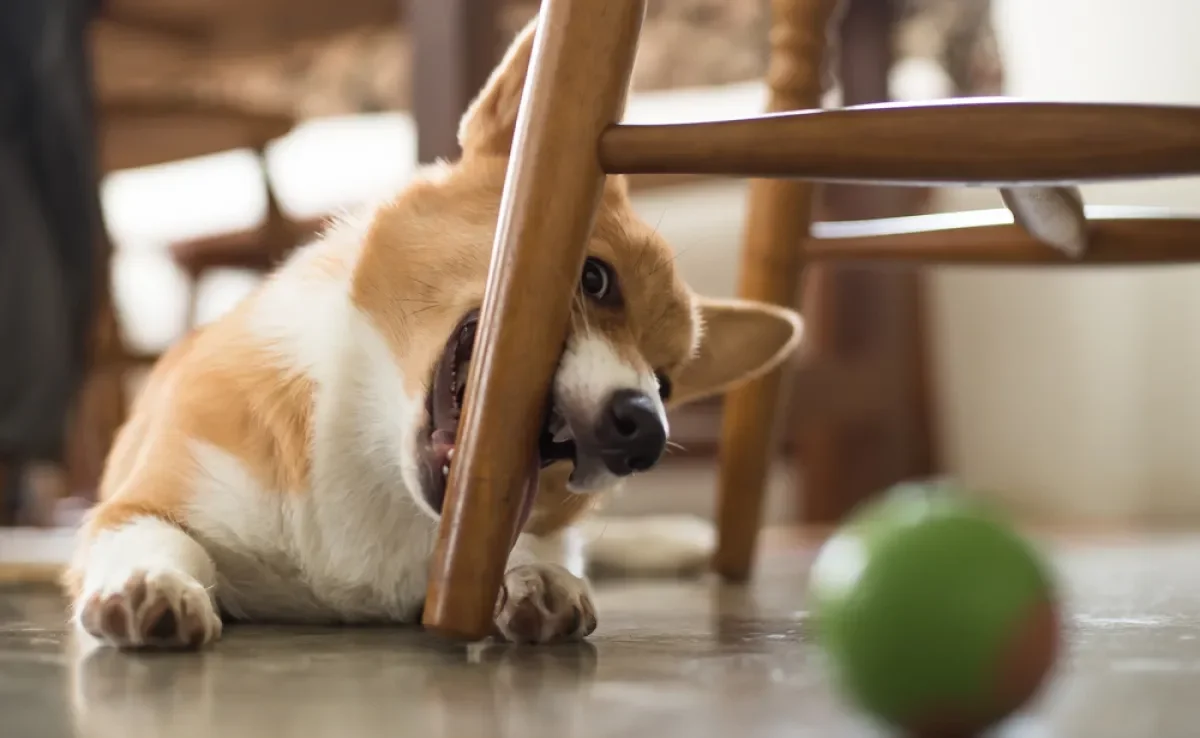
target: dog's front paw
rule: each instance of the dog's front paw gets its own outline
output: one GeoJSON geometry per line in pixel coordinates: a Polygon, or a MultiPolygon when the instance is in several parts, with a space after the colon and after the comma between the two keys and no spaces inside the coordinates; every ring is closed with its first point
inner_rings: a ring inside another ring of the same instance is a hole
{"type": "Polygon", "coordinates": [[[519,566],[507,571],[496,609],[495,623],[500,633],[511,642],[539,644],[568,640],[580,640],[591,634],[597,626],[595,611],[586,582],[560,566],[540,563],[519,566]]]}
{"type": "Polygon", "coordinates": [[[81,596],[77,605],[77,615],[80,626],[88,633],[105,643],[121,648],[193,648],[202,646],[218,638],[222,629],[221,621],[205,588],[193,578],[174,569],[137,570],[102,581],[81,596]]]}

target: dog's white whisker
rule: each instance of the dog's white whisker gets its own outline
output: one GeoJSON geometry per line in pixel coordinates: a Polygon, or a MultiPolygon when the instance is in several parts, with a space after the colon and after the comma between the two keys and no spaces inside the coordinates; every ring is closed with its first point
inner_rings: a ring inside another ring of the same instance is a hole
{"type": "Polygon", "coordinates": [[[589,322],[585,302],[582,294],[576,291],[574,299],[578,307],[578,319],[580,331],[586,336],[591,336],[592,328],[589,322]]]}

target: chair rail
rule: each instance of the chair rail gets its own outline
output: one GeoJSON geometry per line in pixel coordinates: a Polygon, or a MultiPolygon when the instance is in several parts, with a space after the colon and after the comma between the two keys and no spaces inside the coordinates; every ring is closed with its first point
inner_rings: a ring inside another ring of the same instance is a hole
{"type": "Polygon", "coordinates": [[[1061,185],[1100,181],[1174,177],[1200,174],[1200,107],[1093,103],[1061,103],[972,98],[930,102],[869,105],[833,110],[798,111],[733,120],[679,124],[612,126],[601,135],[597,151],[605,172],[636,174],[692,174],[801,179],[834,182],[923,186],[981,185],[986,186],[1061,185]]]}
{"type": "Polygon", "coordinates": [[[1099,265],[1159,265],[1200,262],[1200,213],[1191,217],[1162,208],[1101,206],[1088,208],[1088,243],[1086,251],[1077,259],[1044,245],[1015,224],[1011,212],[1006,209],[983,210],[860,221],[814,223],[812,238],[804,246],[806,258],[812,260],[963,265],[1049,265],[1072,266],[1099,265]]]}

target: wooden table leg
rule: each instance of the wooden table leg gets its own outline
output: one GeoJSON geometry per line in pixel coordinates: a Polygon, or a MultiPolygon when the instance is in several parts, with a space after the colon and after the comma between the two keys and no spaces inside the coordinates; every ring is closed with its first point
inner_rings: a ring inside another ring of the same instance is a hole
{"type": "Polygon", "coordinates": [[[544,0],[514,140],[464,410],[433,560],[423,619],[428,628],[450,637],[476,640],[492,633],[494,608],[511,547],[525,483],[536,473],[533,457],[547,396],[566,336],[570,309],[604,179],[595,151],[599,133],[622,115],[644,9],[644,0],[544,0]]]}
{"type": "MultiPolygon", "coordinates": [[[[719,535],[713,568],[725,579],[739,581],[748,578],[752,566],[764,502],[769,465],[777,447],[776,419],[785,369],[781,368],[730,393],[725,404],[721,442],[717,516],[719,535]]],[[[750,185],[746,232],[741,261],[739,296],[792,307],[796,304],[803,263],[802,247],[809,234],[814,188],[812,184],[782,180],[754,180],[750,185]]],[[[776,0],[772,1],[771,58],[768,73],[771,112],[820,107],[822,91],[822,65],[825,55],[827,25],[837,16],[838,0],[776,0]]]]}

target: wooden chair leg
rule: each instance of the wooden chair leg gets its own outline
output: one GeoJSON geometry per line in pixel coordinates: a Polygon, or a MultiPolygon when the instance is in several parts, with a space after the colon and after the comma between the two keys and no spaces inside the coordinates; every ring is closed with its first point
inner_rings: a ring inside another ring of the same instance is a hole
{"type": "Polygon", "coordinates": [[[801,484],[800,520],[812,524],[837,524],[860,503],[895,483],[926,475],[933,467],[928,408],[923,375],[924,342],[921,335],[920,278],[913,270],[883,270],[875,268],[823,265],[819,273],[814,269],[805,295],[806,339],[813,360],[826,359],[870,377],[875,405],[869,413],[850,418],[828,418],[819,423],[795,428],[798,474],[801,484]]]}
{"type": "MultiPolygon", "coordinates": [[[[801,523],[836,524],[865,499],[897,482],[933,471],[930,417],[925,381],[921,274],[912,269],[825,264],[808,270],[805,292],[806,348],[815,361],[825,359],[843,367],[859,367],[875,391],[870,414],[793,426],[797,456],[801,523]]],[[[875,0],[848,0],[840,31],[840,71],[844,105],[857,105],[889,101],[888,79],[894,60],[892,45],[896,12],[892,3],[875,0]]],[[[831,220],[855,220],[912,215],[925,209],[930,193],[921,189],[835,185],[822,190],[824,209],[831,220]]]]}
{"type": "Polygon", "coordinates": [[[644,8],[644,0],[546,0],[542,5],[524,99],[519,114],[469,384],[432,565],[423,619],[426,627],[453,638],[476,639],[492,634],[494,609],[525,494],[537,471],[533,456],[548,393],[568,327],[570,308],[604,178],[595,150],[599,134],[622,114],[644,8]]]}
{"type": "MultiPolygon", "coordinates": [[[[770,462],[776,448],[776,415],[784,369],[779,369],[730,393],[725,402],[721,445],[717,511],[718,544],[713,567],[726,580],[741,581],[749,577],[756,548],[770,462]]],[[[754,180],[750,185],[747,228],[742,252],[739,294],[744,298],[762,300],[791,307],[795,306],[803,264],[802,246],[809,234],[814,190],[812,184],[779,180],[754,180]]],[[[835,16],[839,0],[776,0],[772,1],[771,56],[768,73],[771,112],[820,107],[822,93],[822,65],[825,55],[827,28],[835,16]]]]}
{"type": "Polygon", "coordinates": [[[500,0],[414,0],[407,3],[407,22],[413,42],[411,109],[416,122],[418,141],[418,158],[421,163],[431,163],[439,159],[453,159],[460,153],[456,135],[459,119],[484,83],[499,57],[501,42],[499,31],[500,0]]]}

